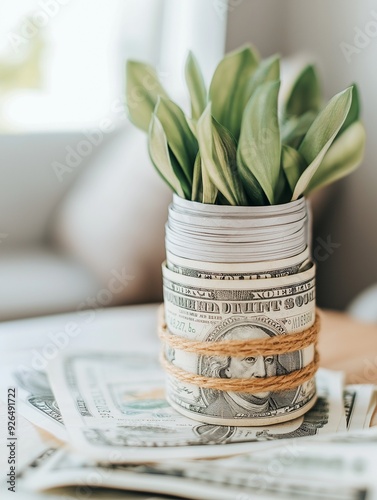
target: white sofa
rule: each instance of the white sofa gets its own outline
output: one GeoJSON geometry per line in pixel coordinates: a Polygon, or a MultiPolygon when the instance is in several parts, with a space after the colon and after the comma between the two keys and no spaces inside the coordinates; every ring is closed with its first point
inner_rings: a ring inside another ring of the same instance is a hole
{"type": "Polygon", "coordinates": [[[147,155],[144,135],[130,126],[104,136],[101,144],[92,147],[90,154],[81,156],[77,166],[66,170],[58,179],[55,162],[67,166],[67,152],[78,149],[80,141],[88,140],[82,132],[68,133],[9,134],[0,136],[1,165],[0,170],[0,320],[62,312],[87,307],[120,304],[157,301],[161,299],[160,265],[164,257],[163,241],[167,207],[171,195],[152,167],[147,155]]]}

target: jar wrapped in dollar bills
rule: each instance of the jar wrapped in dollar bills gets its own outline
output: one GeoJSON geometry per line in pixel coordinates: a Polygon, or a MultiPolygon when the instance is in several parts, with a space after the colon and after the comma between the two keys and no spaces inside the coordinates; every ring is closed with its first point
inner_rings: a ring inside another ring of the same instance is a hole
{"type": "Polygon", "coordinates": [[[262,426],[288,421],[301,416],[313,406],[316,400],[315,372],[318,363],[315,347],[317,325],[315,307],[315,267],[310,258],[309,227],[309,209],[305,198],[282,205],[248,207],[204,204],[188,201],[174,195],[166,227],[166,242],[167,258],[163,266],[164,298],[164,323],[160,330],[163,346],[162,360],[167,376],[167,398],[171,405],[183,415],[202,422],[221,425],[262,426]]]}

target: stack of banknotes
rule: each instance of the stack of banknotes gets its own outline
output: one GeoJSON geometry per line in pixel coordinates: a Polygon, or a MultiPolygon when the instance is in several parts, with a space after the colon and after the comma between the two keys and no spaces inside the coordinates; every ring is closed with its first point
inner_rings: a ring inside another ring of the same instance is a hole
{"type": "Polygon", "coordinates": [[[204,262],[213,262],[233,264],[238,263],[277,261],[301,254],[308,245],[309,229],[309,213],[307,209],[307,201],[304,197],[294,202],[273,206],[263,206],[249,207],[222,205],[210,205],[188,201],[174,194],[173,201],[169,207],[168,221],[166,225],[166,249],[168,253],[192,260],[204,262]]]}
{"type": "MultiPolygon", "coordinates": [[[[243,207],[217,206],[191,202],[176,196],[170,206],[166,232],[166,246],[167,256],[163,271],[165,322],[169,333],[185,340],[197,342],[245,341],[299,333],[311,327],[315,321],[315,267],[311,260],[309,248],[309,211],[305,198],[279,206],[243,207]]],[[[208,424],[259,426],[285,422],[302,415],[312,407],[316,399],[315,377],[310,377],[299,386],[273,392],[266,387],[263,392],[251,393],[203,388],[192,382],[178,377],[170,370],[167,376],[167,398],[172,406],[186,416],[208,424]]],[[[305,368],[315,360],[314,344],[291,352],[268,356],[254,354],[246,357],[210,355],[200,355],[165,343],[165,364],[190,374],[219,379],[247,379],[283,376],[305,368]]]]}
{"type": "Polygon", "coordinates": [[[155,355],[146,355],[141,352],[109,353],[94,351],[67,352],[50,364],[46,373],[29,368],[18,362],[3,367],[0,376],[1,394],[5,387],[16,386],[21,431],[23,418],[45,430],[43,443],[35,444],[30,437],[19,436],[19,447],[18,486],[21,491],[31,492],[70,487],[68,498],[96,498],[99,488],[145,492],[193,499],[248,500],[272,498],[281,499],[376,499],[375,476],[377,429],[370,428],[371,417],[376,407],[375,385],[344,385],[343,373],[320,369],[316,376],[318,396],[315,406],[304,415],[286,423],[255,427],[242,427],[200,423],[183,416],[172,408],[166,400],[164,390],[164,374],[155,355]]]}

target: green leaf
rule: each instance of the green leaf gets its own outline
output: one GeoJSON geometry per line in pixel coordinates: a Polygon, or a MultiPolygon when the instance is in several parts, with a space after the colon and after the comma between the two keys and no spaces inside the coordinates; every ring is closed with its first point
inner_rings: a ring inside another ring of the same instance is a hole
{"type": "Polygon", "coordinates": [[[192,190],[191,199],[193,201],[201,202],[203,197],[203,193],[202,172],[200,152],[198,152],[194,165],[193,176],[192,190]]]}
{"type": "Polygon", "coordinates": [[[263,84],[269,82],[274,82],[280,80],[280,59],[278,55],[274,55],[262,61],[249,81],[246,90],[245,95],[246,99],[245,102],[245,106],[258,87],[263,84]]]}
{"type": "Polygon", "coordinates": [[[207,93],[203,77],[198,63],[193,53],[190,50],[186,63],[185,70],[185,74],[186,80],[190,95],[191,103],[191,109],[192,117],[195,121],[199,119],[207,104],[207,93]]]}
{"type": "Polygon", "coordinates": [[[293,147],[297,148],[313,122],[316,116],[316,113],[309,111],[297,117],[293,116],[282,123],[281,127],[281,131],[282,143],[286,144],[293,147]]]}
{"type": "Polygon", "coordinates": [[[298,151],[291,147],[287,145],[282,145],[282,155],[281,159],[282,165],[284,171],[290,187],[293,193],[298,180],[307,166],[306,162],[302,156],[298,151]]]}
{"type": "MultiPolygon", "coordinates": [[[[249,174],[249,171],[256,179],[266,195],[270,204],[275,204],[275,190],[278,183],[280,167],[280,151],[281,151],[277,104],[280,82],[268,82],[259,86],[250,100],[245,110],[242,122],[240,141],[238,147],[239,170],[245,189],[248,191],[247,184],[252,179],[249,174]]],[[[255,191],[257,186],[253,186],[251,191],[255,191]]]]}
{"type": "Polygon", "coordinates": [[[211,82],[209,92],[209,98],[212,103],[212,113],[215,119],[229,130],[236,139],[239,135],[240,125],[244,108],[247,102],[247,97],[245,93],[250,78],[258,66],[259,61],[259,57],[254,49],[250,46],[246,46],[236,51],[229,53],[225,57],[219,64],[216,69],[211,82]]]}
{"type": "Polygon", "coordinates": [[[305,192],[306,195],[315,190],[331,183],[351,173],[359,166],[363,159],[365,147],[366,136],[364,127],[359,120],[348,127],[340,137],[336,139],[326,154],[321,164],[316,172],[313,176],[305,192]]]}
{"type": "Polygon", "coordinates": [[[293,193],[292,200],[299,198],[306,190],[313,176],[320,165],[327,151],[330,147],[346,118],[350,108],[352,97],[352,88],[349,88],[334,96],[323,110],[318,115],[309,129],[302,142],[299,151],[304,158],[308,166],[302,174],[299,179],[293,193]]]}
{"type": "Polygon", "coordinates": [[[203,163],[201,163],[202,171],[202,187],[203,191],[202,196],[202,202],[208,204],[215,204],[217,200],[218,194],[218,190],[210,178],[206,168],[203,168],[203,163]]]}
{"type": "Polygon", "coordinates": [[[240,205],[246,203],[246,197],[238,177],[236,157],[237,153],[236,145],[234,139],[229,132],[214,119],[211,115],[211,103],[208,104],[197,125],[199,146],[202,160],[202,169],[206,171],[211,181],[231,205],[240,205]]]}
{"type": "Polygon", "coordinates": [[[128,60],[126,66],[126,103],[129,117],[133,124],[148,133],[149,126],[153,112],[159,96],[168,97],[159,80],[156,71],[149,65],[134,61],[128,60]]]}
{"type": "Polygon", "coordinates": [[[191,187],[192,181],[193,169],[195,160],[198,150],[198,143],[190,128],[183,112],[180,107],[170,100],[165,98],[159,98],[156,106],[155,113],[161,123],[166,135],[169,147],[172,151],[182,169],[189,184],[191,187]]]}
{"type": "Polygon", "coordinates": [[[281,204],[286,203],[290,201],[292,196],[292,189],[291,189],[286,176],[283,168],[281,168],[279,174],[279,176],[277,186],[275,190],[275,204],[281,204]]]}
{"type": "Polygon", "coordinates": [[[242,184],[248,200],[247,205],[254,206],[263,206],[269,204],[266,196],[256,178],[249,169],[245,168],[241,173],[240,162],[243,160],[238,160],[239,171],[242,184]]]}
{"type": "Polygon", "coordinates": [[[316,113],[320,110],[322,101],[321,90],[318,77],[315,69],[312,65],[308,65],[301,72],[294,83],[286,102],[285,111],[285,116],[300,116],[310,111],[316,113]]]}
{"type": "Polygon", "coordinates": [[[338,134],[339,137],[352,123],[353,123],[359,120],[360,112],[360,102],[358,89],[356,84],[353,84],[352,89],[352,101],[351,106],[346,119],[341,128],[338,134]]]}
{"type": "Polygon", "coordinates": [[[197,136],[196,123],[198,123],[191,118],[186,116],[186,118],[185,116],[188,125],[192,133],[195,137],[197,136]]]}
{"type": "MultiPolygon", "coordinates": [[[[220,124],[213,118],[212,120],[213,134],[214,158],[216,162],[220,167],[220,171],[229,187],[234,194],[237,205],[246,205],[247,201],[246,194],[242,185],[237,166],[237,145],[235,139],[227,129],[220,124]]],[[[223,190],[219,190],[221,195],[223,190]]]]}
{"type": "Polygon", "coordinates": [[[175,192],[181,197],[185,198],[184,192],[180,183],[180,179],[185,184],[185,180],[182,172],[173,168],[165,134],[162,126],[157,117],[153,113],[149,129],[148,138],[148,142],[149,154],[156,169],[161,176],[170,187],[175,192]]]}

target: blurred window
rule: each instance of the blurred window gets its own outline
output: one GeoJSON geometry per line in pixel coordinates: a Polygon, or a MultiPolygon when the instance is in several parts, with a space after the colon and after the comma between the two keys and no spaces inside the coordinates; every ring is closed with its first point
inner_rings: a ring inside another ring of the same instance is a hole
{"type": "Polygon", "coordinates": [[[189,48],[195,51],[207,78],[224,51],[227,4],[225,0],[111,0],[0,0],[0,131],[80,128],[96,126],[106,118],[116,122],[124,119],[124,63],[127,58],[141,59],[157,65],[160,77],[175,98],[183,100],[183,62],[189,48]]]}
{"type": "Polygon", "coordinates": [[[110,114],[116,113],[122,108],[117,102],[122,98],[124,90],[124,62],[127,57],[138,57],[157,63],[163,0],[18,0],[14,2],[0,0],[0,115],[1,129],[36,129],[75,128],[94,124],[110,114]]]}

